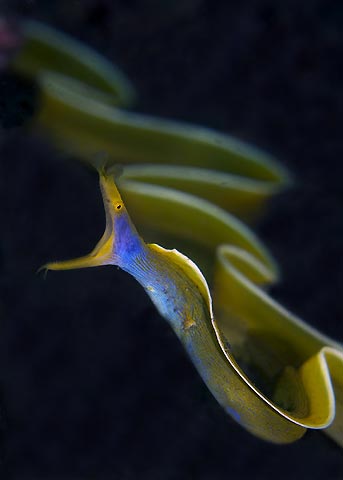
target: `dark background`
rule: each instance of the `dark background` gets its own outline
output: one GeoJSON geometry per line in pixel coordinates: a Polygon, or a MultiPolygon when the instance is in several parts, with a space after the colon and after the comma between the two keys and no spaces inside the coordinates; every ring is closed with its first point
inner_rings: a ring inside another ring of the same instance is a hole
{"type": "MultiPolygon", "coordinates": [[[[96,176],[68,158],[58,155],[45,138],[28,134],[22,123],[31,116],[35,103],[34,88],[21,80],[4,74],[0,80],[0,216],[0,316],[0,479],[93,479],[210,480],[254,478],[337,479],[343,476],[343,455],[338,446],[322,433],[309,431],[301,441],[288,446],[274,446],[252,437],[223,413],[194,370],[177,339],[132,278],[112,267],[49,274],[46,280],[34,273],[47,260],[68,258],[89,252],[102,233],[104,219],[96,176]]],[[[194,0],[174,1],[143,0],[139,2],[107,0],[11,1],[0,1],[0,13],[12,14],[12,18],[31,17],[52,24],[84,41],[117,63],[131,78],[140,94],[136,110],[205,125],[234,135],[272,153],[294,173],[298,186],[272,201],[269,213],[256,229],[280,263],[284,277],[282,283],[273,289],[273,295],[298,315],[338,340],[343,340],[342,289],[342,165],[343,2],[339,1],[255,0],[238,2],[194,0]]]]}

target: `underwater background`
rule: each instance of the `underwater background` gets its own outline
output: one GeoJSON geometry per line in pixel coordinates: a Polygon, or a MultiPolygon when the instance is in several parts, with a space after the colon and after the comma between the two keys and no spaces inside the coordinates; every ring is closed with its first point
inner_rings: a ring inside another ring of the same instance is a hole
{"type": "MultiPolygon", "coordinates": [[[[274,446],[253,437],[226,416],[203,384],[168,325],[160,318],[141,287],[125,273],[113,268],[50,273],[45,280],[35,272],[46,261],[77,256],[90,250],[103,231],[104,219],[96,175],[57,152],[43,135],[29,134],[24,127],[35,109],[37,97],[34,85],[5,72],[0,78],[0,194],[1,198],[0,279],[0,479],[124,479],[201,479],[252,478],[339,479],[343,474],[343,458],[339,447],[319,432],[307,432],[303,440],[288,446],[274,446]]],[[[146,0],[139,1],[0,1],[0,12],[14,19],[33,18],[57,27],[96,49],[118,65],[132,81],[139,92],[137,111],[207,126],[229,133],[274,155],[294,176],[295,186],[270,202],[269,212],[255,229],[280,264],[283,280],[272,292],[275,298],[306,321],[337,340],[343,342],[342,271],[343,218],[342,214],[343,104],[343,4],[338,1],[292,1],[254,0],[241,2],[193,0],[178,1],[146,0]]]]}

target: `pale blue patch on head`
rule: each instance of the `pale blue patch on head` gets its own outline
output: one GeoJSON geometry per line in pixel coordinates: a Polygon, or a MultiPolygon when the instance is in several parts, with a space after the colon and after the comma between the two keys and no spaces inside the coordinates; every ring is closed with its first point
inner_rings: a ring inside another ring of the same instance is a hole
{"type": "Polygon", "coordinates": [[[133,226],[129,217],[125,212],[115,218],[114,224],[115,244],[114,246],[115,254],[121,261],[123,267],[129,268],[132,261],[144,252],[144,246],[136,230],[133,226]]]}
{"type": "Polygon", "coordinates": [[[114,241],[113,252],[114,264],[118,266],[131,275],[145,288],[152,284],[153,280],[156,276],[153,271],[151,263],[151,259],[149,259],[148,250],[146,245],[139,235],[132,223],[129,216],[126,212],[121,212],[114,220],[114,241]]]}

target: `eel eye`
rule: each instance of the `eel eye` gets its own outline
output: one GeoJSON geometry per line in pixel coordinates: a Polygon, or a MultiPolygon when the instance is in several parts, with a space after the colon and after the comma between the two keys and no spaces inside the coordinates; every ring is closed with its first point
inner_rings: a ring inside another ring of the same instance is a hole
{"type": "Polygon", "coordinates": [[[116,206],[116,209],[119,210],[122,208],[122,204],[118,203],[116,206]]]}

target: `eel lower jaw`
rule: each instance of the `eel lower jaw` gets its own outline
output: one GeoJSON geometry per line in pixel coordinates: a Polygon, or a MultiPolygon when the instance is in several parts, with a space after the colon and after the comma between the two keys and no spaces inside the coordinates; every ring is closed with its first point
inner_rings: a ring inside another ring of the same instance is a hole
{"type": "Polygon", "coordinates": [[[113,234],[109,234],[105,231],[103,236],[91,253],[87,255],[73,259],[67,260],[62,261],[50,262],[42,266],[39,270],[47,271],[52,270],[68,270],[85,268],[101,266],[111,264],[113,264],[113,234]]]}

